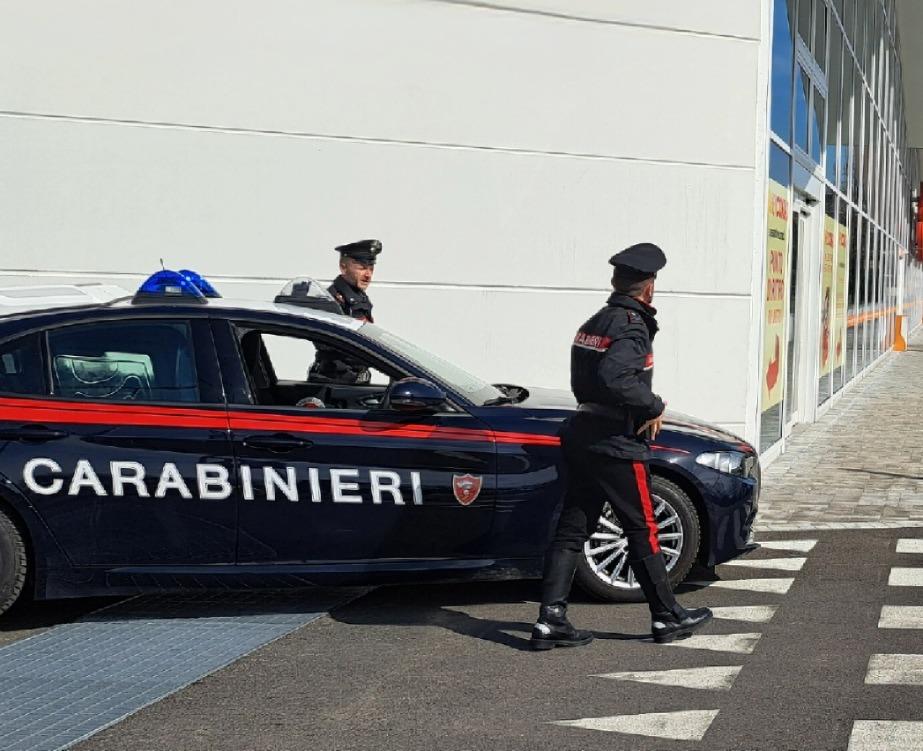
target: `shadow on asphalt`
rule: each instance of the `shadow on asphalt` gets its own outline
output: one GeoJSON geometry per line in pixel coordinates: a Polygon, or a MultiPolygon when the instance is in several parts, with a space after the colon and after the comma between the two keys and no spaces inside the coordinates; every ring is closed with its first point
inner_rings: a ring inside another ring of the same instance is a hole
{"type": "Polygon", "coordinates": [[[395,585],[381,587],[346,606],[332,611],[328,616],[338,622],[349,625],[366,626],[436,626],[466,637],[498,644],[519,651],[531,651],[529,639],[533,623],[515,620],[498,620],[476,617],[457,609],[467,606],[520,605],[535,595],[535,584],[528,582],[504,582],[498,583],[427,585],[395,585]]]}
{"type": "MultiPolygon", "coordinates": [[[[518,610],[525,604],[534,605],[537,616],[539,589],[538,581],[519,581],[514,582],[419,586],[401,585],[382,587],[345,607],[333,611],[329,616],[336,621],[349,625],[372,626],[437,626],[462,636],[498,644],[519,651],[531,651],[530,639],[533,621],[505,620],[473,616],[458,609],[468,606],[483,607],[500,606],[518,610]]],[[[609,640],[638,641],[651,638],[650,633],[634,634],[615,632],[594,631],[594,636],[599,639],[609,640]]],[[[575,588],[571,603],[600,603],[575,588]]]]}

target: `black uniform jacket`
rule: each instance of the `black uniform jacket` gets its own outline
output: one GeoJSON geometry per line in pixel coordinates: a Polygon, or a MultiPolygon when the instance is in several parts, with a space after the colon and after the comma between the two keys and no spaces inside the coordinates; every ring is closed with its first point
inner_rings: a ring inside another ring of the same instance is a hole
{"type": "Polygon", "coordinates": [[[372,302],[366,293],[351,286],[342,276],[338,276],[327,290],[339,303],[345,314],[354,318],[370,322],[374,322],[372,315],[372,302]]]}
{"type": "Polygon", "coordinates": [[[658,329],[655,317],[656,309],[625,295],[613,292],[605,307],[583,324],[577,333],[571,349],[571,388],[581,407],[562,430],[562,438],[572,446],[622,459],[645,460],[649,458],[648,442],[636,432],[645,422],[658,416],[664,411],[664,403],[652,390],[653,360],[652,341],[658,329]]]}
{"type": "MultiPolygon", "coordinates": [[[[363,363],[326,347],[317,347],[315,361],[309,370],[308,380],[331,382],[341,384],[366,384],[370,378],[370,373],[363,363]]],[[[373,322],[371,301],[367,294],[352,287],[342,276],[338,276],[327,290],[335,298],[345,314],[354,318],[369,322],[373,322]]]]}

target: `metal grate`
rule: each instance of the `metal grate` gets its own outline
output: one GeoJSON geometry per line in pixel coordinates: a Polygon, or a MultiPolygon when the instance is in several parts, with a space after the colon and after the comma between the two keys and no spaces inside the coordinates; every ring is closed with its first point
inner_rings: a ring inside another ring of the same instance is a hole
{"type": "Polygon", "coordinates": [[[320,589],[305,591],[163,595],[136,598],[0,649],[0,747],[6,751],[57,751],[75,743],[318,618],[328,610],[366,591],[355,589],[320,589]]]}

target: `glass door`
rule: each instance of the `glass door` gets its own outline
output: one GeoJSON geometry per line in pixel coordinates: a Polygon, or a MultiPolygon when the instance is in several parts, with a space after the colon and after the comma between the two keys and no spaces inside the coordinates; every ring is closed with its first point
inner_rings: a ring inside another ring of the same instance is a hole
{"type": "Polygon", "coordinates": [[[796,205],[791,221],[792,242],[787,277],[789,282],[788,286],[785,366],[786,376],[783,400],[783,436],[789,436],[794,425],[801,420],[803,395],[801,385],[802,360],[804,355],[804,337],[802,332],[805,312],[803,287],[801,283],[802,267],[805,256],[805,241],[808,236],[808,215],[802,206],[796,205]]]}

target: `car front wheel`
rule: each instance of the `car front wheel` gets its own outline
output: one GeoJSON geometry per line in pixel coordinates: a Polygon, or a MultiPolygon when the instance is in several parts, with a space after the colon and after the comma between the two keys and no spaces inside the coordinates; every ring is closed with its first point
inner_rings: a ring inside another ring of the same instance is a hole
{"type": "MultiPolygon", "coordinates": [[[[611,506],[606,503],[601,514],[596,531],[585,545],[578,562],[576,578],[581,587],[590,594],[603,600],[627,602],[643,601],[643,595],[630,567],[627,540],[611,506]]],[[[660,545],[673,587],[677,586],[687,575],[698,553],[701,535],[697,511],[687,493],[673,483],[658,476],[651,476],[651,497],[660,545]]]]}

